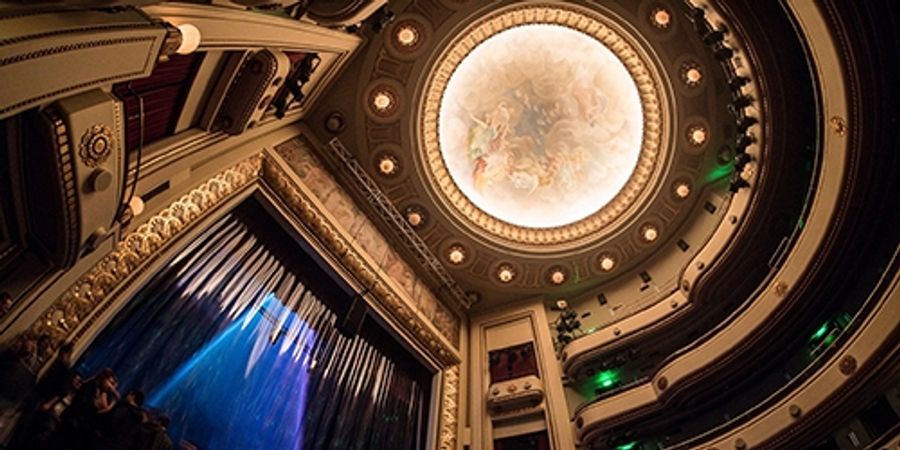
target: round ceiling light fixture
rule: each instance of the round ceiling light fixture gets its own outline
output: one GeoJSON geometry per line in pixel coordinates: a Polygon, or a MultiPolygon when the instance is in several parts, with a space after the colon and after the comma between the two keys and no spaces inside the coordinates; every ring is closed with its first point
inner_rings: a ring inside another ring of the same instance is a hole
{"type": "Polygon", "coordinates": [[[424,210],[420,206],[414,205],[406,208],[405,213],[405,217],[408,224],[414,228],[418,228],[423,226],[427,220],[427,216],[424,210]]]}
{"type": "Polygon", "coordinates": [[[454,245],[449,248],[448,254],[448,258],[449,262],[455,265],[461,264],[465,261],[466,255],[465,250],[462,246],[458,245],[454,245]]]}
{"type": "Polygon", "coordinates": [[[678,182],[674,188],[674,192],[677,197],[681,199],[687,198],[691,192],[691,188],[689,184],[685,182],[678,182]]]}
{"type": "Polygon", "coordinates": [[[399,26],[396,31],[395,34],[397,41],[400,45],[407,47],[412,47],[417,43],[419,38],[419,33],[412,25],[406,24],[405,25],[399,26]]]}
{"type": "Polygon", "coordinates": [[[599,264],[600,269],[605,272],[609,272],[613,270],[616,265],[616,261],[611,255],[607,254],[603,254],[598,258],[599,264]]]}
{"type": "Polygon", "coordinates": [[[386,91],[379,91],[374,94],[372,100],[372,104],[375,109],[382,112],[385,112],[389,110],[393,104],[394,100],[392,95],[386,91]]]}
{"type": "Polygon", "coordinates": [[[649,224],[642,227],[641,231],[641,235],[642,239],[646,242],[653,242],[657,240],[659,236],[659,231],[657,227],[653,225],[649,224]]]}
{"type": "Polygon", "coordinates": [[[397,158],[392,155],[385,154],[381,157],[378,163],[378,169],[381,174],[387,176],[391,176],[396,174],[398,169],[398,162],[397,158]]]}
{"type": "Polygon", "coordinates": [[[705,126],[701,125],[694,125],[688,128],[687,135],[688,142],[693,146],[698,147],[703,146],[707,142],[708,138],[708,132],[705,126]]]}
{"type": "Polygon", "coordinates": [[[496,276],[499,281],[503,283],[510,283],[514,279],[516,275],[515,271],[512,266],[507,264],[503,264],[498,267],[496,276]]]}
{"type": "Polygon", "coordinates": [[[668,28],[671,22],[672,17],[670,12],[664,8],[656,8],[651,14],[650,20],[653,25],[658,28],[663,29],[668,28]]]}
{"type": "Polygon", "coordinates": [[[560,268],[555,268],[550,271],[549,278],[550,282],[555,285],[562,285],[566,281],[567,277],[565,271],[560,268]]]}
{"type": "Polygon", "coordinates": [[[690,87],[694,87],[699,85],[703,78],[703,74],[700,68],[697,64],[690,63],[685,65],[682,69],[682,79],[685,84],[690,87]]]}

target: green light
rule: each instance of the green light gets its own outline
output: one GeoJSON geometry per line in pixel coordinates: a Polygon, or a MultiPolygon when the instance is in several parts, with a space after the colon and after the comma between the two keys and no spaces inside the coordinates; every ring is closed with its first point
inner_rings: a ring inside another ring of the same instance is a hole
{"type": "Polygon", "coordinates": [[[616,450],[631,450],[635,449],[639,442],[635,441],[629,443],[620,445],[616,447],[616,450]]]}
{"type": "Polygon", "coordinates": [[[814,341],[822,338],[828,332],[830,323],[827,322],[821,326],[815,333],[810,340],[814,341]]]}
{"type": "Polygon", "coordinates": [[[618,383],[619,379],[619,373],[614,370],[606,370],[608,371],[603,371],[597,374],[594,379],[594,383],[597,388],[608,389],[614,386],[618,383]]]}
{"type": "Polygon", "coordinates": [[[710,183],[721,179],[726,177],[730,175],[733,170],[733,162],[722,166],[719,166],[711,171],[706,177],[705,182],[710,183]]]}

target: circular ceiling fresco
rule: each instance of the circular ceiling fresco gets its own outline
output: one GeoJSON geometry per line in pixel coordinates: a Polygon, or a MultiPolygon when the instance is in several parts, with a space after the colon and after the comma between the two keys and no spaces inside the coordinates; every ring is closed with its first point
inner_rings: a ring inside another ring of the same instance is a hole
{"type": "Polygon", "coordinates": [[[454,183],[475,206],[497,219],[522,227],[547,228],[571,224],[592,215],[612,200],[628,181],[639,159],[643,132],[643,111],[637,86],[621,60],[597,39],[572,28],[548,24],[528,24],[502,31],[481,43],[459,63],[444,90],[439,113],[440,151],[454,183]]]}
{"type": "Polygon", "coordinates": [[[520,250],[555,252],[598,240],[598,235],[617,228],[634,215],[643,201],[651,197],[652,186],[665,166],[668,125],[662,116],[668,105],[658,72],[635,38],[614,21],[593,12],[565,5],[524,5],[498,11],[474,23],[448,44],[434,65],[425,88],[419,125],[424,173],[442,203],[477,235],[520,250]]]}

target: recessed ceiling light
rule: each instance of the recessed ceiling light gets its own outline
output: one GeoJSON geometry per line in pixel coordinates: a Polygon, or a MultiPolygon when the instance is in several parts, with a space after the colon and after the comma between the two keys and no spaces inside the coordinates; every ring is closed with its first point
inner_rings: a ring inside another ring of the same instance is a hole
{"type": "Polygon", "coordinates": [[[384,91],[379,91],[373,96],[372,103],[375,108],[379,111],[383,112],[389,110],[393,104],[393,98],[388,92],[384,91]]]}
{"type": "Polygon", "coordinates": [[[656,240],[659,236],[659,230],[655,226],[651,225],[645,225],[642,229],[641,234],[642,238],[647,242],[652,242],[656,240]]]}
{"type": "Polygon", "coordinates": [[[558,285],[563,284],[566,280],[566,276],[565,272],[560,269],[556,269],[551,272],[550,276],[550,280],[553,284],[558,285]]]}
{"type": "Polygon", "coordinates": [[[654,10],[651,14],[651,23],[658,28],[665,29],[670,25],[671,21],[671,13],[667,10],[663,8],[659,8],[654,10]]]}
{"type": "Polygon", "coordinates": [[[424,212],[421,208],[416,206],[408,207],[405,213],[407,222],[414,228],[418,227],[424,224],[426,217],[424,212]]]}
{"type": "Polygon", "coordinates": [[[419,34],[417,30],[411,25],[407,24],[402,26],[398,27],[395,34],[397,42],[403,46],[410,47],[416,44],[419,38],[419,34]]]}
{"type": "Polygon", "coordinates": [[[451,263],[456,265],[460,264],[464,261],[466,256],[463,247],[458,245],[453,245],[455,246],[450,247],[448,254],[448,259],[451,263]]]}
{"type": "Polygon", "coordinates": [[[675,185],[674,191],[677,197],[682,199],[687,198],[690,194],[691,190],[690,185],[684,182],[680,182],[675,185]]]}
{"type": "Polygon", "coordinates": [[[397,171],[398,166],[398,162],[396,158],[391,155],[384,155],[380,160],[378,164],[378,168],[380,172],[384,175],[394,175],[397,171]]]}
{"type": "Polygon", "coordinates": [[[699,84],[702,79],[702,73],[699,69],[694,67],[689,69],[685,73],[685,79],[688,84],[693,85],[699,84]]]}
{"type": "Polygon", "coordinates": [[[700,125],[694,125],[689,128],[687,137],[690,144],[697,147],[701,146],[707,142],[708,138],[708,131],[704,126],[700,125]]]}
{"type": "Polygon", "coordinates": [[[499,267],[497,273],[497,278],[503,283],[508,283],[512,281],[515,276],[515,272],[511,266],[504,264],[499,267]]]}
{"type": "Polygon", "coordinates": [[[614,269],[616,265],[616,261],[612,256],[608,255],[601,255],[599,259],[599,264],[602,271],[608,272],[614,269]]]}

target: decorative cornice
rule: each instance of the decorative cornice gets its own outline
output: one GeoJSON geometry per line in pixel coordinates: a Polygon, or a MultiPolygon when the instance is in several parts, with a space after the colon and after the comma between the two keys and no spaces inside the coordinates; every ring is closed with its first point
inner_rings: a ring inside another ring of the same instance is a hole
{"type": "Polygon", "coordinates": [[[598,233],[614,228],[612,225],[627,219],[628,214],[648,193],[647,186],[657,180],[667,153],[666,142],[668,123],[664,118],[667,104],[661,78],[636,41],[612,21],[596,13],[561,4],[547,5],[529,5],[511,8],[489,16],[476,23],[452,43],[436,62],[427,85],[421,106],[419,126],[422,155],[429,183],[456,215],[469,224],[495,238],[499,243],[518,247],[525,246],[540,251],[575,245],[588,238],[596,240],[598,233]],[[549,228],[526,228],[497,219],[474,205],[460,190],[450,175],[441,152],[438,135],[440,107],[445,89],[456,67],[479,44],[502,31],[525,24],[553,24],[572,28],[595,38],[612,51],[622,62],[637,86],[643,111],[643,135],[641,151],[637,165],[627,183],[609,203],[593,214],[572,224],[549,228]]]}

